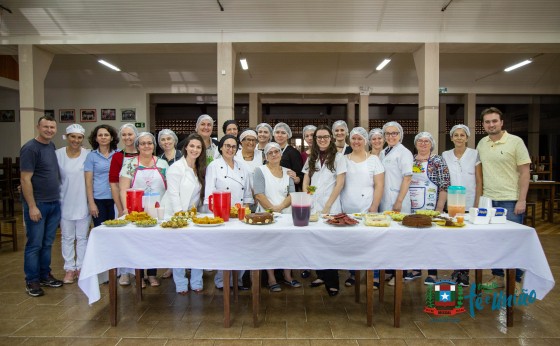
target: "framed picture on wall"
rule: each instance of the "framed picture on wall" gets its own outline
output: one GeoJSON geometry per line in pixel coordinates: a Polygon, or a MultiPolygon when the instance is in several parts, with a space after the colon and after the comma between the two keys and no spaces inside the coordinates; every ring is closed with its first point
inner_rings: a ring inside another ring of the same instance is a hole
{"type": "Polygon", "coordinates": [[[74,123],[75,121],[75,110],[73,109],[60,109],[59,111],[60,123],[74,123]]]}
{"type": "Polygon", "coordinates": [[[50,116],[54,118],[55,116],[55,111],[53,110],[45,110],[44,113],[45,116],[50,116]]]}
{"type": "Polygon", "coordinates": [[[101,109],[101,120],[104,121],[116,120],[116,109],[101,109]]]}
{"type": "Polygon", "coordinates": [[[126,122],[136,121],[136,113],[135,108],[124,108],[122,109],[121,110],[121,121],[126,122]]]}
{"type": "Polygon", "coordinates": [[[15,110],[0,110],[0,122],[15,122],[15,110]]]}
{"type": "Polygon", "coordinates": [[[96,114],[96,110],[94,109],[80,109],[80,122],[95,122],[97,119],[96,114]]]}

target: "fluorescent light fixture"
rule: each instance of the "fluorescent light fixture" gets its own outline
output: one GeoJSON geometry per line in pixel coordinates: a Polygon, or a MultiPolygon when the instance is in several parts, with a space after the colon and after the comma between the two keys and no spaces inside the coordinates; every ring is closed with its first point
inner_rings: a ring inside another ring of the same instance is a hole
{"type": "Polygon", "coordinates": [[[241,66],[243,70],[248,70],[248,64],[246,58],[241,58],[240,61],[241,66]]]}
{"type": "Polygon", "coordinates": [[[526,65],[531,63],[533,61],[530,59],[528,59],[514,65],[508,67],[504,69],[504,72],[509,72],[518,68],[526,65]]]}
{"type": "Polygon", "coordinates": [[[391,60],[392,59],[387,58],[383,60],[376,68],[377,71],[379,71],[383,69],[391,60]]]}
{"type": "Polygon", "coordinates": [[[117,67],[104,60],[100,59],[97,61],[101,64],[118,72],[122,71],[117,67]]]}

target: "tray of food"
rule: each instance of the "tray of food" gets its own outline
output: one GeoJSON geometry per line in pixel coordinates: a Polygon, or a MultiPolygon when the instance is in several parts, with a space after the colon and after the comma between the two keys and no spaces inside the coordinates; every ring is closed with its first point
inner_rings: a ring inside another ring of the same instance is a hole
{"type": "Polygon", "coordinates": [[[215,227],[219,226],[224,225],[224,221],[222,218],[218,217],[213,217],[206,216],[202,217],[193,217],[192,220],[194,224],[200,227],[215,227]]]}
{"type": "Polygon", "coordinates": [[[157,219],[153,218],[148,218],[150,219],[139,220],[134,222],[134,224],[138,227],[155,227],[157,224],[157,219]]]}
{"type": "Polygon", "coordinates": [[[404,217],[408,215],[409,214],[406,214],[394,211],[385,211],[383,214],[390,216],[393,221],[401,222],[404,218],[404,217]]]}
{"type": "Polygon", "coordinates": [[[354,226],[358,224],[360,222],[345,213],[338,213],[340,214],[332,215],[326,215],[325,218],[326,218],[325,223],[330,225],[333,226],[343,227],[354,226]]]}
{"type": "Polygon", "coordinates": [[[182,228],[187,227],[189,223],[188,222],[186,219],[178,218],[180,219],[173,219],[173,216],[170,221],[168,221],[162,222],[160,226],[163,228],[182,228]]]}
{"type": "Polygon", "coordinates": [[[107,220],[102,223],[104,225],[108,227],[123,227],[129,224],[130,222],[126,220],[122,219],[115,219],[111,220],[107,220]]]}
{"type": "Polygon", "coordinates": [[[368,226],[377,227],[389,227],[391,223],[391,218],[389,215],[383,214],[367,213],[369,214],[365,214],[364,225],[368,226]]]}

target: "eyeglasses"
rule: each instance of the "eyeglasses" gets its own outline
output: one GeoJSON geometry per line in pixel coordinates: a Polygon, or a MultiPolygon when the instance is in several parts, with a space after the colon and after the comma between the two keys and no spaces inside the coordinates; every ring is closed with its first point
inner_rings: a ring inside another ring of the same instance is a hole
{"type": "Polygon", "coordinates": [[[250,138],[245,138],[244,137],[243,142],[248,142],[252,143],[256,142],[256,139],[250,138]]]}
{"type": "Polygon", "coordinates": [[[385,136],[388,137],[396,137],[401,134],[398,132],[385,132],[385,136]]]}
{"type": "Polygon", "coordinates": [[[331,136],[330,135],[326,135],[324,136],[316,136],[317,140],[327,140],[331,138],[331,136]]]}
{"type": "Polygon", "coordinates": [[[417,140],[417,143],[422,144],[431,144],[431,141],[429,140],[424,140],[421,139],[417,140]]]}
{"type": "Polygon", "coordinates": [[[139,146],[149,146],[153,145],[153,142],[139,142],[139,146]]]}
{"type": "Polygon", "coordinates": [[[270,150],[267,154],[267,156],[272,156],[280,154],[280,151],[278,150],[270,150]]]}
{"type": "Polygon", "coordinates": [[[224,147],[227,149],[236,149],[237,147],[237,145],[224,144],[224,147]]]}

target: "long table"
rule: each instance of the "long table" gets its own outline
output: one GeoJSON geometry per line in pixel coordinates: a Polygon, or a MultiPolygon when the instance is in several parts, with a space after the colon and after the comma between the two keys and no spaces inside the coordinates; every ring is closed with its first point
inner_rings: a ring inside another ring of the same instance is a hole
{"type": "MultiPolygon", "coordinates": [[[[274,224],[264,226],[248,225],[232,219],[223,226],[205,228],[194,225],[182,229],[140,228],[133,225],[122,227],[98,226],[91,231],[78,285],[88,297],[90,305],[101,298],[97,274],[110,270],[111,323],[117,325],[115,268],[200,268],[220,270],[256,270],[272,268],[311,269],[328,269],[332,268],[366,270],[371,282],[371,269],[458,269],[521,268],[525,270],[524,289],[535,290],[538,299],[543,299],[554,286],[555,282],[536,232],[533,228],[509,222],[505,224],[479,225],[468,224],[465,228],[455,229],[435,227],[424,229],[407,228],[395,222],[384,228],[367,227],[361,224],[351,227],[335,227],[320,221],[305,227],[294,227],[290,215],[281,215],[274,224]]],[[[368,291],[368,324],[371,324],[372,294],[368,291]]],[[[224,311],[229,325],[229,304],[224,311]]],[[[224,293],[229,301],[229,291],[226,286],[224,293]]],[[[400,308],[395,301],[395,312],[400,308]]]]}

